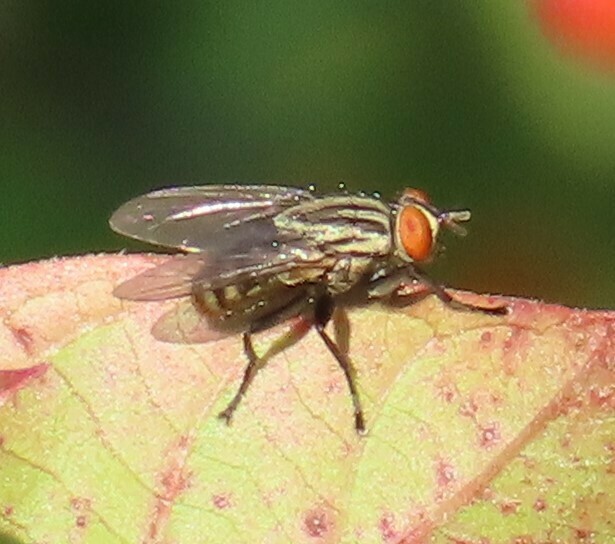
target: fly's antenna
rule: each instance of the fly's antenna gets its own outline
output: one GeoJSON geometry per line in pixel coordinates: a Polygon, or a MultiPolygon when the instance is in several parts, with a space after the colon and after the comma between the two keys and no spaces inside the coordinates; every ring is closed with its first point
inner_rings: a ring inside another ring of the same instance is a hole
{"type": "Polygon", "coordinates": [[[446,211],[441,211],[437,214],[438,222],[459,236],[464,236],[467,234],[467,230],[459,223],[468,222],[471,218],[471,214],[470,210],[448,210],[446,211]]]}

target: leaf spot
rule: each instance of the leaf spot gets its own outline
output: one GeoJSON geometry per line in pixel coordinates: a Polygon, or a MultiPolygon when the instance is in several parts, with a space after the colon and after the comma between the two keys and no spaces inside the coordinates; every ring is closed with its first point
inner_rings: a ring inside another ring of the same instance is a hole
{"type": "Polygon", "coordinates": [[[505,501],[500,504],[499,509],[503,515],[509,515],[516,514],[521,504],[520,501],[514,500],[508,500],[510,501],[505,501]]]}
{"type": "Polygon", "coordinates": [[[393,513],[388,512],[381,517],[379,521],[379,528],[382,539],[385,542],[394,542],[398,541],[401,536],[399,532],[395,527],[395,518],[393,513]]]}
{"type": "Polygon", "coordinates": [[[440,399],[449,404],[455,400],[458,396],[458,392],[456,386],[448,381],[444,379],[435,384],[436,390],[436,396],[440,399]]]}
{"type": "Polygon", "coordinates": [[[446,487],[456,480],[456,473],[455,468],[452,464],[445,461],[441,459],[438,462],[436,468],[437,482],[440,487],[446,487]]]}
{"type": "Polygon", "coordinates": [[[304,519],[304,528],[307,535],[313,538],[320,538],[330,533],[333,526],[333,522],[327,511],[321,508],[319,508],[308,511],[304,519]]]}
{"type": "Polygon", "coordinates": [[[498,425],[494,423],[480,428],[480,437],[479,442],[481,447],[488,449],[492,447],[496,444],[501,440],[501,435],[500,430],[498,425]]]}
{"type": "Polygon", "coordinates": [[[73,497],[70,502],[72,508],[77,511],[87,511],[91,509],[91,499],[84,497],[73,497]]]}
{"type": "Polygon", "coordinates": [[[212,503],[217,509],[222,510],[230,508],[232,505],[229,495],[223,494],[217,494],[212,497],[212,503]]]}
{"type": "Polygon", "coordinates": [[[164,489],[163,496],[169,500],[175,500],[188,486],[189,474],[187,475],[180,469],[173,468],[163,475],[161,482],[164,489]]]}
{"type": "Polygon", "coordinates": [[[480,340],[481,344],[486,345],[490,344],[492,340],[493,335],[490,331],[486,331],[481,334],[480,340]]]}
{"type": "Polygon", "coordinates": [[[459,409],[460,415],[467,417],[474,421],[476,420],[476,416],[478,409],[475,399],[469,399],[461,405],[459,409]]]}
{"type": "Polygon", "coordinates": [[[576,529],[574,530],[577,541],[578,540],[584,540],[591,541],[594,537],[594,533],[591,531],[584,529],[576,529]]]}

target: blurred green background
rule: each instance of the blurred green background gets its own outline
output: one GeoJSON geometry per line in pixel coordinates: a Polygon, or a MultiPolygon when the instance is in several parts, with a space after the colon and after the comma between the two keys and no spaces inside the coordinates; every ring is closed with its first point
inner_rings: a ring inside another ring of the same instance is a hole
{"type": "Polygon", "coordinates": [[[204,2],[85,1],[35,2],[0,1],[0,261],[6,264],[45,257],[120,249],[130,244],[107,229],[107,217],[122,201],[155,188],[180,184],[237,182],[300,184],[315,182],[321,190],[330,190],[343,180],[354,190],[377,190],[391,196],[408,184],[425,188],[440,206],[467,206],[474,212],[469,237],[462,239],[447,238],[447,250],[435,267],[434,276],[452,285],[477,290],[530,296],[571,305],[614,308],[615,100],[615,75],[596,71],[581,61],[564,56],[545,39],[526,3],[507,0],[383,2],[336,1],[204,2]]]}

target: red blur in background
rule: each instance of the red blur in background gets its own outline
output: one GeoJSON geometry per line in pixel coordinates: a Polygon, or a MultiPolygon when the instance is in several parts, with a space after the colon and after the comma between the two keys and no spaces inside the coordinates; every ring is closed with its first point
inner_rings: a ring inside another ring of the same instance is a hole
{"type": "Polygon", "coordinates": [[[615,0],[531,0],[532,6],[542,26],[543,33],[563,50],[590,61],[597,66],[615,70],[615,0]]]}

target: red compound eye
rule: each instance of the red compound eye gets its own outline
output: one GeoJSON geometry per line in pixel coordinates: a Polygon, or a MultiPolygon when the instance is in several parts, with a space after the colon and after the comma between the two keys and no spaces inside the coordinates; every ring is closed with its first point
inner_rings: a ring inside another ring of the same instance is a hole
{"type": "Polygon", "coordinates": [[[416,206],[406,206],[401,210],[398,222],[398,235],[401,243],[408,256],[415,261],[420,261],[424,260],[430,256],[433,245],[433,237],[431,225],[424,211],[420,208],[416,206]]]}

